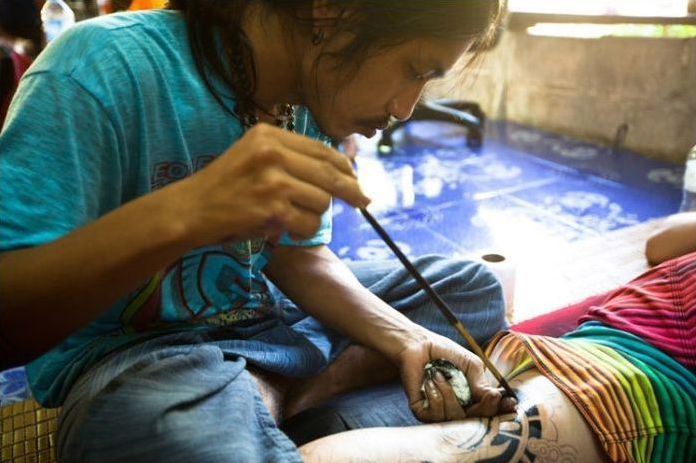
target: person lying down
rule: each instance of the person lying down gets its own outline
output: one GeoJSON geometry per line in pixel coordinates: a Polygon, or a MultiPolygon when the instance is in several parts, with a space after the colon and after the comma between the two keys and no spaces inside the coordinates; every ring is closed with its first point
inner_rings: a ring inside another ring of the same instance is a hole
{"type": "MultiPolygon", "coordinates": [[[[285,429],[291,437],[301,434],[293,425],[301,421],[307,426],[318,424],[331,433],[331,420],[339,420],[344,429],[363,428],[324,437],[301,445],[300,451],[307,461],[450,462],[696,462],[696,252],[666,262],[612,292],[601,305],[592,307],[574,330],[559,338],[504,332],[498,334],[487,346],[487,353],[518,395],[519,401],[516,413],[490,418],[471,418],[439,424],[422,424],[413,419],[402,393],[388,388],[374,394],[375,401],[355,401],[349,397],[337,400],[320,410],[306,411],[286,423],[285,429]]],[[[436,407],[457,399],[443,377],[437,375],[432,383],[426,383],[425,393],[431,406],[436,407]]]]}

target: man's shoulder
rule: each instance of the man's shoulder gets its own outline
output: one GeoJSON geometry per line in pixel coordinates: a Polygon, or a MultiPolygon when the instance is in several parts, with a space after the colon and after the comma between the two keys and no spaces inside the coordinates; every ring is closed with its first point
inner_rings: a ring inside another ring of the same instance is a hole
{"type": "MultiPolygon", "coordinates": [[[[176,91],[198,95],[197,81],[189,77],[197,72],[188,41],[185,22],[179,13],[165,10],[150,11],[115,14],[80,22],[62,34],[44,50],[25,75],[27,79],[46,79],[56,82],[70,82],[70,87],[64,91],[87,92],[105,108],[133,107],[136,101],[147,107],[167,98],[166,92],[176,91]]],[[[117,114],[125,114],[120,109],[117,114]]]]}
{"type": "Polygon", "coordinates": [[[184,21],[178,12],[162,10],[122,13],[109,15],[80,22],[61,35],[43,51],[30,70],[29,74],[48,71],[67,75],[79,79],[89,77],[107,68],[111,73],[122,71],[136,72],[139,67],[156,65],[157,61],[177,60],[180,55],[189,53],[184,21]]]}

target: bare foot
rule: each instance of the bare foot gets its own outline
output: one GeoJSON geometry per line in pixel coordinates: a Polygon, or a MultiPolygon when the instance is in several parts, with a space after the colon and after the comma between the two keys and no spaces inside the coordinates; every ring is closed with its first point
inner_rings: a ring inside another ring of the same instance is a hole
{"type": "Polygon", "coordinates": [[[381,383],[397,377],[398,373],[397,368],[378,352],[358,345],[350,345],[336,360],[317,376],[301,379],[288,378],[253,368],[248,369],[255,380],[264,403],[274,419],[278,423],[300,412],[320,404],[332,397],[358,388],[381,383]]]}
{"type": "Polygon", "coordinates": [[[288,388],[283,407],[283,418],[286,419],[302,411],[320,404],[335,395],[362,387],[382,383],[398,376],[398,369],[381,354],[375,351],[359,345],[350,345],[342,354],[319,375],[292,383],[288,388]]]}
{"type": "Polygon", "coordinates": [[[260,370],[252,367],[248,367],[249,372],[256,382],[259,391],[263,401],[274,420],[278,423],[284,418],[283,413],[283,406],[288,392],[293,382],[299,381],[294,379],[281,376],[260,370]]]}

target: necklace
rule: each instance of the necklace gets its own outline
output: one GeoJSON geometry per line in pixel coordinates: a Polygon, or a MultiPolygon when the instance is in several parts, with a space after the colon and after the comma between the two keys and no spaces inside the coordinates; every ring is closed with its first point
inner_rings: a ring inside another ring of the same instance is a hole
{"type": "MultiPolygon", "coordinates": [[[[253,63],[246,62],[244,58],[250,51],[248,46],[245,47],[240,41],[235,45],[236,52],[231,49],[227,49],[227,53],[232,61],[232,68],[237,71],[233,76],[233,80],[236,85],[237,101],[235,105],[235,112],[240,120],[245,130],[247,130],[259,122],[259,118],[254,113],[257,109],[266,112],[253,101],[253,86],[251,81],[247,72],[247,66],[253,66],[253,63]]],[[[295,125],[295,110],[293,105],[289,104],[283,104],[278,106],[275,117],[275,125],[286,130],[294,131],[295,125]]]]}
{"type": "MultiPolygon", "coordinates": [[[[293,105],[287,104],[282,104],[279,108],[275,117],[275,125],[289,131],[294,131],[295,125],[295,109],[293,105]]],[[[256,115],[248,111],[244,111],[238,103],[235,108],[235,112],[239,115],[245,130],[247,130],[258,123],[259,119],[256,115]]]]}

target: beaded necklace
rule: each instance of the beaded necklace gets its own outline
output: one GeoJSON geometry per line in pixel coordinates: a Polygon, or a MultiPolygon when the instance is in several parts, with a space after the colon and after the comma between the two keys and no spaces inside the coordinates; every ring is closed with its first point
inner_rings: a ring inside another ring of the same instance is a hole
{"type": "MultiPolygon", "coordinates": [[[[252,90],[252,84],[247,72],[247,67],[250,63],[245,63],[244,56],[248,56],[244,52],[244,47],[241,42],[236,45],[236,52],[232,52],[228,49],[228,55],[232,60],[232,66],[236,71],[233,77],[238,88],[236,90],[240,95],[235,106],[235,112],[238,116],[245,130],[247,130],[259,122],[259,117],[254,113],[257,109],[267,113],[251,100],[252,90]]],[[[295,127],[295,109],[293,105],[289,104],[282,104],[277,107],[277,112],[275,116],[275,125],[289,131],[294,131],[295,127]]]]}

